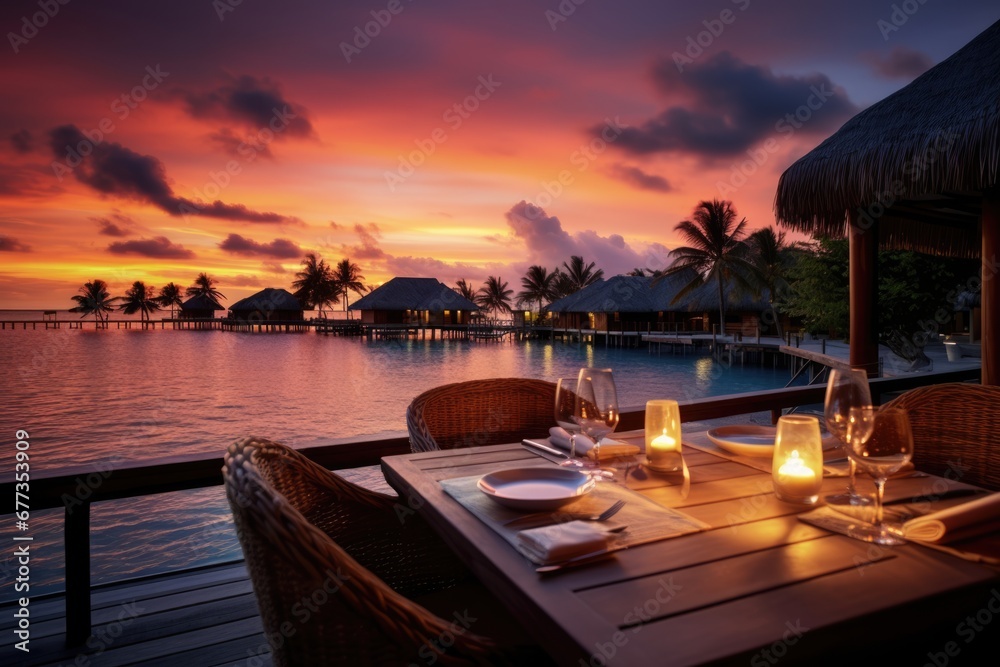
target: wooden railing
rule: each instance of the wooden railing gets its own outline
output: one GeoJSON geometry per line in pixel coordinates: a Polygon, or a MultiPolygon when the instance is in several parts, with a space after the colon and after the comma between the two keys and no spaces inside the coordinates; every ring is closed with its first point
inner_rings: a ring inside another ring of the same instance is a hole
{"type": "MultiPolygon", "coordinates": [[[[93,467],[73,467],[31,475],[31,509],[36,510],[64,507],[65,511],[64,530],[66,573],[67,644],[73,646],[85,641],[91,634],[90,573],[90,503],[221,485],[221,451],[165,458],[119,465],[98,484],[84,485],[88,492],[86,499],[79,497],[80,482],[96,472],[93,467]]],[[[805,386],[682,401],[680,405],[682,422],[692,422],[770,410],[774,422],[785,408],[824,403],[825,386],[805,386]]],[[[404,433],[395,436],[373,440],[358,438],[341,440],[333,444],[299,449],[306,456],[330,470],[378,464],[383,456],[409,453],[408,439],[404,433]]],[[[964,370],[870,380],[874,402],[881,403],[881,396],[929,384],[980,380],[980,369],[964,370]]],[[[641,429],[644,425],[644,406],[622,409],[619,430],[641,429]]],[[[15,492],[13,473],[0,477],[0,497],[13,497],[15,492]]]]}

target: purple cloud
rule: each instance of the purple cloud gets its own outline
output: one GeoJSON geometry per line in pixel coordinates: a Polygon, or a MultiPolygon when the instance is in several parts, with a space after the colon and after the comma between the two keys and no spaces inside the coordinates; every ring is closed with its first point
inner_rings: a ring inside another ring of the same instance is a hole
{"type": "Polygon", "coordinates": [[[280,259],[288,259],[301,257],[304,253],[301,247],[289,240],[279,238],[267,243],[261,243],[231,232],[219,245],[221,249],[231,253],[249,257],[256,256],[262,256],[280,259]]]}
{"type": "Polygon", "coordinates": [[[142,239],[111,243],[106,250],[115,254],[133,254],[156,259],[191,259],[195,258],[195,253],[177,244],[162,236],[158,236],[151,239],[142,239]]]}

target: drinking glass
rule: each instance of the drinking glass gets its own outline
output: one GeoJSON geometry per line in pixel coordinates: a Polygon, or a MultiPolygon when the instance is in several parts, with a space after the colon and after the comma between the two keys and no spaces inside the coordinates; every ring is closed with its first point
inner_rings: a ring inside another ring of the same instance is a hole
{"type": "Polygon", "coordinates": [[[873,409],[867,375],[864,370],[854,369],[831,369],[827,386],[824,411],[827,430],[841,442],[848,457],[849,472],[847,492],[825,497],[826,504],[837,505],[866,505],[870,503],[869,499],[857,493],[855,486],[856,466],[855,459],[849,455],[852,441],[863,442],[871,435],[873,409]]]}
{"type": "Polygon", "coordinates": [[[579,372],[576,389],[576,397],[574,413],[574,421],[579,425],[582,432],[594,441],[594,466],[600,467],[600,440],[616,429],[620,417],[615,384],[611,369],[582,368],[579,372]]]}
{"type": "MultiPolygon", "coordinates": [[[[875,483],[874,529],[856,537],[882,545],[893,545],[902,544],[906,541],[894,533],[883,521],[883,505],[884,487],[888,476],[899,470],[912,458],[914,446],[911,427],[906,411],[899,408],[889,408],[876,411],[874,415],[873,426],[867,438],[849,438],[848,455],[864,471],[871,475],[875,483]]],[[[854,428],[853,424],[861,422],[861,416],[847,427],[849,432],[854,428]]]]}
{"type": "Polygon", "coordinates": [[[556,423],[570,434],[570,457],[558,465],[580,467],[584,464],[577,458],[576,447],[576,436],[580,430],[580,426],[574,419],[577,395],[575,390],[578,382],[578,377],[558,379],[556,385],[554,413],[556,423]]]}

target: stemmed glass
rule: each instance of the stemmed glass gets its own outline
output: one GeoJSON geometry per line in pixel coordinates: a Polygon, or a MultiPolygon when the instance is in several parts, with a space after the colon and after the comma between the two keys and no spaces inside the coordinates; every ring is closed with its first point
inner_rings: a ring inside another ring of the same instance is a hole
{"type": "Polygon", "coordinates": [[[611,369],[582,368],[579,373],[576,389],[576,397],[574,413],[574,421],[579,425],[582,432],[594,441],[593,453],[595,466],[600,467],[600,440],[616,429],[620,417],[615,384],[611,369]]]}
{"type": "Polygon", "coordinates": [[[870,501],[865,497],[858,494],[855,487],[856,465],[855,460],[850,454],[852,444],[861,444],[871,435],[873,408],[866,371],[858,369],[830,369],[825,400],[825,420],[827,430],[842,443],[849,460],[849,478],[847,492],[825,497],[826,504],[837,505],[867,505],[870,501]]]}
{"type": "MultiPolygon", "coordinates": [[[[861,535],[851,534],[860,539],[882,545],[896,545],[905,543],[904,539],[893,533],[883,520],[883,503],[884,487],[888,476],[899,470],[912,458],[914,446],[911,426],[906,412],[898,408],[876,410],[868,438],[850,438],[847,451],[850,458],[874,479],[876,491],[874,513],[874,529],[862,531],[861,535]]],[[[858,414],[858,419],[851,422],[847,431],[853,430],[855,423],[861,423],[862,416],[858,414]]]]}
{"type": "Polygon", "coordinates": [[[576,450],[576,436],[580,430],[580,426],[574,419],[577,398],[576,389],[578,377],[562,378],[557,380],[555,396],[554,413],[556,423],[570,434],[570,457],[558,465],[563,466],[571,466],[580,467],[584,465],[577,457],[576,450]]]}

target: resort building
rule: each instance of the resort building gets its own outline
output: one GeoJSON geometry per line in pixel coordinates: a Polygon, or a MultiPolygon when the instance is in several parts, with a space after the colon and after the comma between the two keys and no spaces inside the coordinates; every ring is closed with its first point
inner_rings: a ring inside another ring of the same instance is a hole
{"type": "Polygon", "coordinates": [[[286,290],[279,288],[267,288],[257,293],[238,301],[229,307],[230,319],[240,322],[276,322],[303,321],[303,306],[296,297],[286,290]]]}
{"type": "Polygon", "coordinates": [[[349,306],[349,310],[361,311],[361,321],[366,324],[397,324],[432,325],[467,324],[469,313],[480,310],[477,305],[434,278],[395,277],[349,306]]]}
{"type": "Polygon", "coordinates": [[[190,298],[180,305],[179,319],[207,319],[215,317],[215,312],[221,310],[227,310],[222,306],[209,296],[202,294],[190,298]]]}
{"type": "MultiPolygon", "coordinates": [[[[704,284],[675,301],[675,297],[687,283],[687,278],[680,275],[666,276],[655,282],[652,277],[618,276],[596,282],[575,293],[554,301],[547,309],[553,314],[553,323],[556,328],[637,331],[689,331],[710,332],[718,322],[718,302],[717,289],[714,283],[704,284]]],[[[748,296],[739,297],[731,290],[727,295],[726,331],[755,335],[759,326],[763,334],[773,333],[775,318],[762,316],[770,310],[766,294],[761,299],[748,296]]]]}

